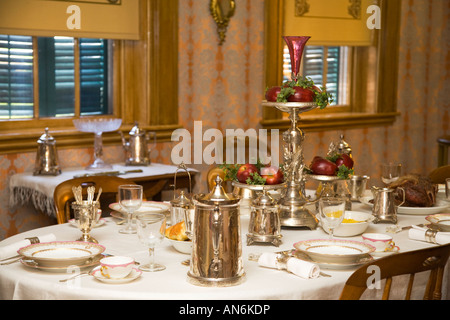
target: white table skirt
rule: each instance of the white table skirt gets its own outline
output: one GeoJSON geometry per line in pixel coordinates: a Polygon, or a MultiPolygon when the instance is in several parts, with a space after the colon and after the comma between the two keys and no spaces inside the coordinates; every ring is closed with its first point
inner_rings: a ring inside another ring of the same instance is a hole
{"type": "MultiPolygon", "coordinates": [[[[159,272],[144,272],[142,276],[133,282],[122,284],[109,284],[101,282],[90,276],[82,276],[75,281],[62,283],[58,281],[71,275],[64,273],[52,273],[27,267],[18,262],[8,265],[0,266],[0,299],[111,299],[218,300],[241,300],[254,299],[258,300],[281,299],[338,299],[346,281],[355,269],[343,270],[321,270],[333,276],[305,279],[283,271],[259,267],[257,262],[247,260],[249,253],[271,252],[293,248],[293,243],[302,240],[324,238],[328,237],[321,228],[314,230],[282,229],[283,243],[278,248],[270,245],[257,245],[247,246],[246,240],[249,218],[248,214],[241,217],[243,259],[246,276],[245,282],[237,286],[220,288],[195,286],[187,282],[187,272],[189,267],[181,265],[182,261],[188,259],[189,255],[179,253],[165,240],[156,250],[156,260],[166,266],[166,270],[159,272]]],[[[94,229],[91,233],[106,249],[106,253],[133,257],[140,262],[146,261],[148,251],[139,241],[137,235],[125,235],[118,232],[120,227],[109,217],[106,224],[94,229]]],[[[80,231],[69,224],[61,224],[37,229],[13,236],[0,242],[0,247],[16,242],[25,238],[53,233],[58,241],[71,241],[80,237],[80,231]]],[[[402,251],[407,251],[435,246],[433,244],[409,239],[407,230],[394,235],[394,240],[402,251]]],[[[426,222],[425,216],[399,215],[399,227],[426,222]]],[[[415,281],[416,288],[413,292],[413,298],[422,300],[427,274],[421,274],[415,281]]],[[[401,288],[392,292],[392,298],[403,298],[407,277],[394,282],[394,287],[401,288]]],[[[447,266],[444,276],[443,299],[448,299],[450,271],[447,266]]],[[[388,224],[371,224],[366,232],[385,232],[388,224]]],[[[368,299],[380,298],[383,290],[367,290],[363,296],[368,299]]],[[[354,204],[353,210],[362,209],[368,211],[368,207],[358,203],[354,204]]],[[[361,241],[361,236],[346,238],[361,241]]]]}
{"type": "MultiPolygon", "coordinates": [[[[55,211],[53,197],[53,193],[57,185],[67,180],[72,179],[76,175],[91,173],[95,173],[95,171],[89,171],[82,168],[69,168],[63,170],[61,174],[57,176],[51,176],[39,175],[35,176],[29,172],[12,175],[9,184],[10,197],[9,204],[11,208],[31,202],[35,208],[51,216],[55,216],[55,211]]],[[[153,163],[148,166],[127,166],[120,164],[113,164],[113,169],[104,171],[125,171],[141,169],[144,172],[138,173],[129,173],[119,176],[125,178],[134,178],[155,176],[169,174],[174,174],[178,166],[153,163]]],[[[183,170],[178,172],[185,172],[183,170]]]]}

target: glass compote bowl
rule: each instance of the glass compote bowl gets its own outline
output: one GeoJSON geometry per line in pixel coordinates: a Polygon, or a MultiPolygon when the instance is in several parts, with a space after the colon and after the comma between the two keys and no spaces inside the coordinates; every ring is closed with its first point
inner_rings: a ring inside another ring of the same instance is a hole
{"type": "Polygon", "coordinates": [[[94,162],[90,165],[85,168],[88,170],[108,170],[112,169],[112,165],[105,163],[103,159],[102,160],[103,151],[102,132],[110,132],[118,130],[122,123],[122,119],[104,119],[74,119],[73,122],[76,128],[80,131],[85,132],[89,132],[94,133],[94,162]]]}

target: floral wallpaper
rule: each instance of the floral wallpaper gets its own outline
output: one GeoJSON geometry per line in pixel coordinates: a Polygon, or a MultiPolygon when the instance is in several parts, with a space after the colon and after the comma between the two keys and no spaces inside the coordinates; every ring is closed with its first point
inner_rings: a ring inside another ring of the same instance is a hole
{"type": "MultiPolygon", "coordinates": [[[[442,135],[449,134],[449,101],[446,95],[449,91],[450,0],[402,0],[402,7],[398,97],[398,111],[402,114],[392,126],[350,130],[307,133],[305,141],[305,162],[309,161],[313,156],[326,153],[329,143],[337,140],[342,132],[353,150],[356,174],[369,174],[375,184],[380,174],[379,163],[388,160],[397,161],[403,164],[404,171],[427,174],[437,166],[437,138],[442,135]]],[[[215,24],[210,15],[207,1],[181,0],[179,4],[179,103],[180,121],[185,128],[192,132],[194,121],[202,121],[203,129],[216,128],[222,131],[233,128],[259,128],[262,112],[260,104],[264,91],[263,76],[264,0],[242,0],[237,3],[237,10],[229,26],[224,44],[219,47],[215,24]]],[[[32,206],[9,208],[9,183],[10,175],[33,170],[35,153],[0,155],[0,240],[20,232],[55,223],[54,219],[43,213],[37,213],[32,206]]],[[[83,166],[92,162],[92,148],[59,150],[60,167],[83,166]]],[[[152,162],[170,163],[170,151],[175,143],[160,143],[152,155],[152,162]]],[[[124,162],[122,146],[107,146],[104,151],[106,159],[111,162],[124,162]]],[[[203,174],[198,177],[196,191],[205,193],[207,165],[196,165],[203,174]]]]}

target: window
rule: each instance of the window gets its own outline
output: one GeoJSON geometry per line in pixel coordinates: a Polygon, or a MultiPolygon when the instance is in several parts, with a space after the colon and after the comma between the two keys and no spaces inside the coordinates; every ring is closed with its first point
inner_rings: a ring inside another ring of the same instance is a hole
{"type": "Polygon", "coordinates": [[[68,37],[41,37],[0,35],[0,120],[23,119],[109,114],[108,102],[108,41],[101,39],[76,39],[68,37]],[[80,104],[79,109],[76,105],[78,100],[80,104]],[[75,93],[79,91],[79,98],[75,93]],[[75,61],[77,56],[80,61],[75,61]],[[38,43],[36,49],[34,43],[38,43]],[[35,75],[38,81],[34,80],[35,75]]]}
{"type": "MultiPolygon", "coordinates": [[[[349,105],[349,99],[348,95],[349,83],[350,48],[345,46],[305,46],[300,70],[300,74],[313,80],[316,86],[322,87],[326,85],[327,91],[333,95],[333,101],[331,105],[349,105]]],[[[283,55],[283,82],[291,80],[291,62],[288,48],[285,44],[283,55]]]]}
{"type": "MultiPolygon", "coordinates": [[[[5,88],[0,86],[0,129],[0,154],[6,154],[36,151],[36,141],[48,126],[53,137],[57,140],[58,148],[92,147],[92,134],[78,131],[74,126],[72,119],[83,115],[97,118],[122,118],[121,132],[129,132],[137,120],[142,129],[157,132],[157,141],[170,141],[173,130],[180,128],[178,113],[178,0],[153,0],[151,1],[139,1],[139,32],[137,40],[127,40],[119,38],[109,39],[101,45],[89,44],[76,37],[77,31],[73,31],[70,36],[74,36],[74,109],[60,109],[54,114],[54,109],[45,111],[48,115],[59,114],[59,116],[39,116],[46,106],[41,106],[38,73],[37,52],[38,43],[37,38],[33,38],[32,44],[25,49],[33,51],[32,64],[28,64],[28,83],[23,81],[21,85],[7,86],[8,96],[17,100],[7,101],[5,88]],[[98,57],[90,52],[94,47],[107,53],[106,60],[84,59],[84,57],[98,57]],[[10,89],[21,90],[27,84],[33,91],[26,94],[9,95],[10,89]],[[28,118],[17,114],[19,104],[29,113],[28,118]],[[6,108],[6,104],[15,103],[15,108],[6,108]],[[110,65],[100,72],[99,65],[110,65]],[[25,97],[30,98],[33,94],[33,100],[21,101],[25,97]],[[95,61],[94,65],[87,61],[95,61]],[[32,110],[33,117],[29,118],[32,110]]],[[[104,145],[121,145],[121,139],[117,132],[104,133],[104,145]]],[[[22,77],[27,73],[22,71],[13,75],[22,77]]],[[[1,83],[5,73],[3,69],[0,78],[1,83]]],[[[13,69],[7,71],[6,75],[12,75],[13,69]]],[[[8,32],[0,30],[0,35],[8,32]]],[[[65,74],[69,79],[73,75],[65,74]]],[[[19,68],[16,63],[13,68],[19,68]]]]}

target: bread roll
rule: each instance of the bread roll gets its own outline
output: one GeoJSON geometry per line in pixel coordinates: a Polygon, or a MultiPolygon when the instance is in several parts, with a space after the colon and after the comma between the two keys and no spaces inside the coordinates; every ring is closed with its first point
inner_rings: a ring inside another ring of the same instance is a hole
{"type": "Polygon", "coordinates": [[[165,236],[170,239],[174,240],[183,241],[189,240],[186,234],[186,229],[184,220],[180,222],[167,228],[165,232],[165,236]]]}

